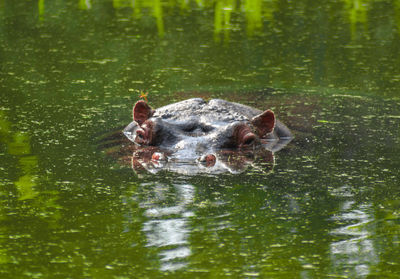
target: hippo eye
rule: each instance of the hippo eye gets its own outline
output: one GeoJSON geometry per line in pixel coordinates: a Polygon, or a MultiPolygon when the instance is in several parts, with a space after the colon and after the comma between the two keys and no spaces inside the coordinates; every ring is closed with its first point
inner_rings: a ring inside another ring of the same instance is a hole
{"type": "Polygon", "coordinates": [[[188,125],[181,127],[182,131],[193,136],[200,136],[205,134],[208,133],[214,129],[212,126],[203,124],[204,123],[193,123],[192,125],[188,125]]]}
{"type": "Polygon", "coordinates": [[[211,132],[214,128],[211,126],[205,125],[201,125],[200,127],[202,131],[202,132],[206,133],[211,132]]]}
{"type": "Polygon", "coordinates": [[[191,125],[193,126],[187,126],[182,128],[183,131],[189,133],[190,133],[196,130],[197,128],[197,126],[195,125],[191,125]]]}

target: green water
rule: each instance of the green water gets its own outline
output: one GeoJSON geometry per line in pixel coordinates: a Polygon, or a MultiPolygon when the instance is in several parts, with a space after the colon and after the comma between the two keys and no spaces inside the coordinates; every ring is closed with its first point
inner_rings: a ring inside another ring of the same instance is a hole
{"type": "Polygon", "coordinates": [[[51,0],[28,1],[0,0],[0,278],[352,278],[398,278],[400,274],[400,67],[400,1],[390,1],[294,1],[205,1],[51,0]],[[224,174],[216,176],[184,176],[168,172],[135,174],[129,167],[119,165],[99,147],[99,140],[104,134],[130,122],[132,105],[137,101],[141,90],[148,92],[149,102],[154,108],[191,97],[221,98],[254,106],[261,109],[270,108],[295,132],[296,138],[283,150],[277,153],[273,171],[266,173],[256,167],[250,167],[240,174],[224,174]]]}

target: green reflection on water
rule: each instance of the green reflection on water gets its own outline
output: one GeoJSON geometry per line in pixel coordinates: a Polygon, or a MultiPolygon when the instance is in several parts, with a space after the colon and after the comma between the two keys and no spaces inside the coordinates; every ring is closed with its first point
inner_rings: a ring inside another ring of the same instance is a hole
{"type": "Polygon", "coordinates": [[[79,8],[83,10],[87,10],[91,8],[91,0],[79,0],[79,8]]]}
{"type": "MultiPolygon", "coordinates": [[[[2,171],[6,170],[9,173],[17,173],[17,178],[13,183],[16,189],[9,189],[7,199],[1,198],[0,220],[4,223],[18,224],[20,218],[28,220],[27,223],[23,223],[19,229],[14,230],[13,226],[3,226],[0,232],[0,236],[2,240],[0,254],[0,264],[15,264],[19,262],[18,255],[19,252],[9,248],[9,242],[18,241],[26,244],[25,248],[30,249],[32,245],[28,243],[33,239],[32,228],[27,224],[32,224],[38,219],[44,222],[45,226],[55,228],[57,223],[61,216],[58,212],[61,208],[57,202],[58,196],[58,192],[48,192],[37,189],[40,178],[43,182],[44,178],[39,175],[38,156],[32,154],[31,145],[31,137],[25,132],[16,132],[11,129],[11,124],[7,118],[5,111],[0,111],[0,144],[6,145],[6,151],[10,158],[6,166],[2,166],[2,171]],[[10,193],[17,192],[15,196],[10,193]],[[7,238],[8,241],[2,241],[7,238]],[[13,163],[16,159],[16,164],[13,163]]],[[[7,177],[3,177],[0,185],[1,193],[5,194],[8,188],[7,177]]],[[[3,153],[2,156],[7,156],[3,153]]]]}
{"type": "MultiPolygon", "coordinates": [[[[223,31],[225,41],[229,41],[229,35],[233,27],[232,19],[232,15],[243,14],[247,24],[247,33],[251,36],[258,30],[262,29],[264,20],[274,22],[274,13],[279,12],[279,7],[287,9],[293,9],[299,14],[303,14],[308,5],[296,5],[295,0],[293,4],[288,4],[275,0],[246,0],[240,1],[228,0],[206,1],[193,0],[191,1],[184,0],[180,1],[165,1],[157,0],[147,1],[141,0],[137,1],[127,0],[113,0],[112,2],[115,9],[129,8],[133,10],[132,15],[135,19],[139,17],[149,9],[151,9],[156,22],[158,33],[162,38],[165,32],[164,27],[164,20],[163,10],[178,7],[183,11],[190,13],[192,9],[191,8],[204,10],[214,6],[214,36],[216,41],[220,41],[219,34],[223,31]]],[[[347,15],[350,25],[352,38],[356,38],[358,33],[365,32],[366,27],[369,22],[369,15],[377,0],[343,0],[343,4],[341,8],[345,11],[344,15],[347,15]],[[358,24],[361,28],[359,31],[358,24]]],[[[400,30],[400,17],[399,13],[400,7],[399,1],[391,1],[395,11],[394,15],[394,19],[397,23],[397,29],[400,30]]],[[[45,9],[45,0],[38,0],[39,19],[43,21],[45,9]]],[[[78,7],[83,10],[91,9],[92,5],[90,0],[79,0],[78,7]]]]}
{"type": "Polygon", "coordinates": [[[30,137],[26,133],[16,132],[12,132],[10,129],[10,124],[7,120],[4,112],[0,110],[0,122],[1,134],[2,143],[6,143],[7,147],[8,154],[12,155],[18,158],[18,165],[22,173],[18,180],[14,182],[19,194],[19,199],[22,200],[28,199],[32,199],[39,193],[35,190],[37,175],[37,170],[38,160],[36,156],[31,154],[30,137]]]}
{"type": "MultiPolygon", "coordinates": [[[[118,60],[107,57],[94,57],[92,61],[113,61],[114,69],[121,68],[135,78],[131,86],[122,88],[119,92],[130,89],[159,91],[175,86],[174,90],[210,90],[205,81],[213,81],[213,88],[230,86],[227,90],[240,89],[253,85],[279,87],[301,87],[312,92],[328,88],[350,89],[384,95],[395,95],[400,87],[399,57],[399,24],[400,12],[398,1],[328,1],[326,5],[296,1],[208,1],[155,1],[111,1],[107,2],[77,1],[75,6],[59,3],[38,1],[40,7],[39,12],[44,33],[52,31],[50,21],[76,35],[76,40],[85,40],[94,43],[101,32],[95,30],[99,20],[117,30],[123,30],[118,40],[125,40],[123,45],[113,41],[114,49],[119,48],[118,60]],[[73,19],[61,13],[63,7],[71,13],[76,12],[75,7],[85,11],[73,19]],[[86,24],[85,33],[80,37],[73,27],[77,24],[86,24]],[[130,65],[126,57],[132,57],[135,53],[147,54],[130,65]],[[146,34],[154,35],[154,31],[161,39],[147,41],[146,34]],[[224,42],[225,49],[218,49],[214,42],[224,42]],[[141,58],[146,63],[138,62],[141,58]]],[[[94,54],[107,51],[107,45],[97,44],[94,54]]],[[[63,53],[53,46],[51,56],[63,53]]],[[[4,9],[14,6],[6,2],[4,9]]],[[[83,46],[81,56],[85,56],[83,46]]],[[[120,79],[119,84],[127,84],[120,79]]],[[[112,74],[107,70],[110,79],[112,74]]]]}
{"type": "Polygon", "coordinates": [[[395,10],[396,16],[397,28],[400,36],[400,1],[396,0],[398,1],[395,1],[395,10]]]}
{"type": "MultiPolygon", "coordinates": [[[[160,0],[144,1],[119,0],[118,0],[113,0],[113,8],[120,9],[128,7],[132,9],[133,13],[132,12],[133,17],[138,18],[142,16],[142,10],[150,9],[152,10],[152,14],[156,20],[156,24],[159,36],[162,37],[164,36],[164,26],[163,11],[163,7],[164,3],[160,0]]],[[[169,7],[171,2],[167,2],[169,7]]]]}
{"type": "MultiPolygon", "coordinates": [[[[246,0],[242,5],[244,12],[245,12],[247,21],[247,30],[249,35],[253,35],[254,31],[256,30],[260,30],[262,27],[262,14],[272,14],[272,12],[267,5],[263,10],[262,7],[263,1],[261,0],[246,0]]],[[[272,5],[276,3],[277,2],[273,0],[266,3],[271,3],[272,5]]]]}
{"type": "Polygon", "coordinates": [[[346,6],[345,6],[348,11],[350,21],[351,25],[351,31],[352,37],[355,37],[356,33],[356,27],[357,23],[361,23],[360,24],[365,26],[367,22],[367,16],[368,6],[374,1],[366,0],[345,0],[346,6]]]}
{"type": "MultiPolygon", "coordinates": [[[[125,0],[113,0],[113,7],[117,9],[132,8],[134,17],[139,17],[145,10],[150,8],[153,12],[153,15],[156,20],[157,29],[160,36],[164,36],[164,21],[163,10],[178,7],[183,11],[189,12],[193,9],[208,9],[213,6],[214,14],[214,32],[216,41],[220,40],[218,35],[223,31],[225,40],[229,40],[229,34],[233,28],[232,19],[232,14],[243,14],[247,23],[247,31],[249,35],[253,35],[255,31],[262,29],[264,20],[274,21],[274,12],[282,12],[278,8],[293,9],[296,13],[301,14],[308,8],[307,5],[297,5],[295,0],[293,3],[284,3],[283,1],[271,0],[251,0],[235,1],[231,0],[203,1],[195,0],[189,1],[185,0],[179,1],[165,1],[157,0],[147,1],[141,0],[137,1],[125,0]]],[[[380,2],[376,0],[343,0],[340,8],[345,11],[344,16],[348,16],[352,37],[355,38],[357,32],[364,32],[369,19],[368,16],[371,9],[374,9],[374,4],[380,2]],[[357,30],[357,24],[360,24],[364,30],[357,30]]],[[[79,0],[79,7],[85,10],[91,8],[91,4],[90,0],[79,0]]],[[[391,1],[396,11],[395,15],[395,21],[399,24],[399,1],[391,1]]],[[[44,0],[39,0],[39,14],[43,15],[44,0]]]]}
{"type": "Polygon", "coordinates": [[[45,9],[45,0],[39,0],[38,4],[38,8],[39,20],[42,21],[44,17],[45,9]]]}

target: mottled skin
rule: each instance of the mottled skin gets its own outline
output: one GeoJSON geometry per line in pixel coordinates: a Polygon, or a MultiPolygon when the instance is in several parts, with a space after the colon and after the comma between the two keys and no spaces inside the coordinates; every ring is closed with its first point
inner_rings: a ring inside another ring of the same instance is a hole
{"type": "Polygon", "coordinates": [[[248,153],[251,147],[253,153],[260,153],[257,149],[267,150],[271,153],[278,151],[288,143],[292,137],[290,130],[282,123],[276,119],[274,113],[270,110],[263,111],[247,106],[218,99],[214,99],[207,102],[199,98],[194,98],[165,106],[154,110],[143,101],[137,102],[133,110],[133,121],[123,131],[129,140],[142,147],[156,147],[140,154],[146,154],[147,162],[155,162],[164,169],[168,163],[159,162],[169,162],[175,166],[177,162],[187,162],[205,165],[209,169],[220,167],[219,162],[224,156],[220,154],[248,153]]]}

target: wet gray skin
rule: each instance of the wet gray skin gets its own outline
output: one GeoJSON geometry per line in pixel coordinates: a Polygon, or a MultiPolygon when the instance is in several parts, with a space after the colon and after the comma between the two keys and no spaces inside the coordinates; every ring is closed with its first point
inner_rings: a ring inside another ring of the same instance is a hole
{"type": "MultiPolygon", "coordinates": [[[[146,154],[146,158],[142,158],[137,152],[135,163],[154,173],[162,169],[167,169],[174,172],[189,174],[194,174],[208,172],[214,173],[233,172],[240,172],[254,160],[240,160],[240,166],[233,167],[226,159],[236,155],[254,153],[251,155],[268,152],[272,154],[281,149],[293,139],[290,131],[285,125],[275,118],[273,112],[269,110],[263,111],[247,106],[218,99],[213,99],[207,102],[200,98],[195,98],[172,104],[153,110],[143,101],[137,102],[133,110],[133,121],[122,131],[130,141],[143,148],[154,147],[140,154],[146,154]]],[[[272,156],[263,155],[267,161],[271,161],[272,156]]],[[[247,155],[246,158],[252,157],[247,155]]]]}

